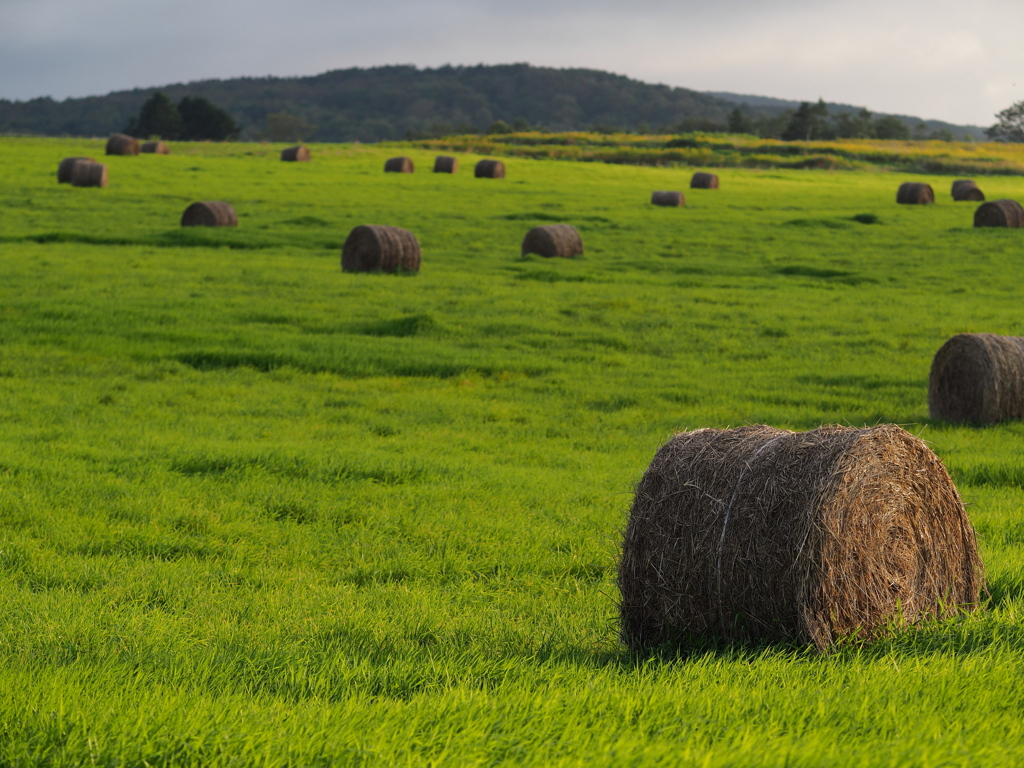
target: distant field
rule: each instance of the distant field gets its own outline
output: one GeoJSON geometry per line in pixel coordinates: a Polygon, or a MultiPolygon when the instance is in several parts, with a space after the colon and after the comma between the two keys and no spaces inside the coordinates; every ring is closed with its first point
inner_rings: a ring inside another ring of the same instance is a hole
{"type": "MultiPolygon", "coordinates": [[[[919,177],[895,172],[724,168],[719,191],[688,190],[691,169],[506,157],[506,180],[473,179],[474,154],[461,155],[458,175],[431,174],[435,150],[414,146],[311,145],[312,163],[279,163],[280,144],[172,145],[172,155],[102,158],[102,141],[0,139],[0,211],[0,766],[438,765],[968,766],[1013,764],[1024,758],[1024,512],[1024,423],[978,429],[929,423],[926,396],[930,358],[948,336],[967,330],[1022,335],[1024,233],[971,228],[975,204],[950,201],[951,176],[931,175],[935,206],[896,206],[898,184],[919,177]],[[615,566],[633,485],[673,430],[763,422],[782,427],[895,422],[930,441],[953,474],[980,535],[992,598],[979,614],[821,656],[800,648],[729,649],[646,659],[632,658],[617,641],[615,566]],[[353,225],[396,224],[418,234],[424,265],[418,276],[351,275],[340,272],[340,247],[353,225]],[[529,227],[554,220],[578,226],[587,252],[577,261],[519,257],[519,243],[529,227]],[[228,200],[240,216],[238,230],[181,231],[179,215],[196,200],[228,200]],[[55,183],[58,161],[87,154],[110,164],[109,189],[78,189],[55,183]],[[652,208],[651,190],[683,190],[686,208],[652,208]],[[383,174],[385,158],[411,155],[416,174],[383,174]]],[[[987,197],[1024,199],[1024,177],[978,178],[987,197]]]]}

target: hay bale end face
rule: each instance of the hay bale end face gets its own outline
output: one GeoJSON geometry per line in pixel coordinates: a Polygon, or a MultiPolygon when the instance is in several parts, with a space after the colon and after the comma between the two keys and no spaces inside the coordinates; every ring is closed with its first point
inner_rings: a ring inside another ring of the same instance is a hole
{"type": "Polygon", "coordinates": [[[483,159],[476,164],[474,174],[476,178],[484,178],[501,179],[505,178],[506,169],[502,161],[490,159],[483,159]]]}
{"type": "Polygon", "coordinates": [[[933,189],[929,184],[916,182],[906,182],[901,185],[897,194],[897,204],[930,204],[935,202],[933,189]]]}
{"type": "Polygon", "coordinates": [[[280,156],[281,161],[292,162],[309,162],[311,156],[308,148],[303,145],[283,149],[280,156]]]}
{"type": "Polygon", "coordinates": [[[1003,199],[984,203],[976,211],[974,217],[974,227],[997,227],[1020,228],[1024,227],[1024,209],[1017,201],[1009,199],[1003,199]]]}
{"type": "Polygon", "coordinates": [[[682,193],[677,191],[656,191],[652,193],[651,200],[651,205],[676,207],[685,206],[685,199],[682,193]]]}
{"type": "Polygon", "coordinates": [[[102,187],[104,188],[108,186],[108,172],[107,165],[94,162],[79,161],[73,164],[71,172],[71,185],[77,187],[102,187]]]}
{"type": "Polygon", "coordinates": [[[719,180],[716,174],[704,172],[695,172],[692,177],[690,187],[697,189],[719,189],[719,180]]]}
{"type": "Polygon", "coordinates": [[[361,225],[352,229],[343,246],[341,260],[342,270],[346,272],[395,272],[415,273],[419,271],[421,262],[421,251],[418,241],[412,232],[398,227],[369,225],[361,225]]]}
{"type": "Polygon", "coordinates": [[[934,356],[930,370],[928,396],[930,416],[933,420],[958,423],[989,424],[1012,419],[1024,419],[1024,338],[982,333],[978,334],[959,334],[948,339],[934,356]]]}
{"type": "Polygon", "coordinates": [[[985,581],[974,532],[957,491],[941,462],[921,440],[891,424],[864,429],[830,426],[799,434],[766,426],[698,430],[677,435],[658,451],[637,487],[625,534],[618,576],[622,640],[635,651],[691,642],[800,642],[824,649],[845,637],[874,638],[894,626],[973,609],[985,581]]]}
{"type": "Polygon", "coordinates": [[[954,201],[971,201],[982,202],[986,199],[983,193],[973,180],[968,180],[957,180],[952,183],[951,194],[954,201]]]}
{"type": "Polygon", "coordinates": [[[554,224],[535,227],[528,231],[522,243],[521,255],[534,254],[549,258],[553,257],[570,258],[584,253],[583,243],[579,233],[572,225],[562,224],[554,224]]]}
{"type": "Polygon", "coordinates": [[[148,141],[143,143],[142,142],[140,149],[141,153],[168,155],[169,153],[169,149],[167,143],[163,141],[148,141]]]}
{"type": "Polygon", "coordinates": [[[138,140],[125,134],[116,133],[110,136],[106,145],[106,155],[138,155],[140,152],[140,144],[138,140]]]}
{"type": "Polygon", "coordinates": [[[413,162],[410,158],[402,156],[388,159],[385,164],[384,171],[398,173],[414,173],[414,166],[413,162]]]}
{"type": "Polygon", "coordinates": [[[238,226],[238,219],[235,211],[230,204],[220,201],[207,201],[192,203],[184,212],[181,219],[181,226],[233,227],[238,226]]]}
{"type": "Polygon", "coordinates": [[[458,171],[458,161],[456,157],[450,156],[436,156],[433,172],[436,173],[446,173],[453,174],[458,171]]]}
{"type": "Polygon", "coordinates": [[[57,175],[58,183],[71,183],[73,169],[76,163],[83,162],[95,162],[93,158],[81,156],[82,157],[69,157],[62,160],[59,165],[57,175]]]}

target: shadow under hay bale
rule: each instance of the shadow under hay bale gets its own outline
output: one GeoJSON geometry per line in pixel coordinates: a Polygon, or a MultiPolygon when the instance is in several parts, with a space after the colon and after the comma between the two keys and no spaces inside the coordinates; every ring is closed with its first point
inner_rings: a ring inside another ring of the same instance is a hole
{"type": "Polygon", "coordinates": [[[60,163],[58,168],[57,177],[58,183],[71,183],[73,170],[74,166],[80,162],[95,162],[94,158],[81,156],[82,157],[72,157],[64,158],[60,163]]]}
{"type": "Polygon", "coordinates": [[[958,423],[989,424],[1011,419],[1024,419],[1024,338],[982,333],[978,334],[959,334],[948,339],[934,356],[930,369],[928,397],[930,416],[933,420],[958,423]]]}
{"type": "Polygon", "coordinates": [[[138,155],[140,152],[140,144],[138,140],[130,136],[119,133],[115,133],[109,137],[105,151],[107,155],[138,155]]]}
{"type": "Polygon", "coordinates": [[[384,171],[398,173],[414,173],[414,165],[412,160],[407,157],[403,156],[388,159],[385,164],[384,171]]]}
{"type": "Polygon", "coordinates": [[[166,142],[162,141],[148,141],[143,143],[142,142],[140,149],[141,153],[167,155],[169,154],[169,148],[166,142]]]}
{"type": "Polygon", "coordinates": [[[974,217],[974,227],[998,227],[1019,228],[1024,227],[1024,209],[1017,201],[1009,199],[1002,199],[984,203],[976,211],[974,217]]]}
{"type": "Polygon", "coordinates": [[[951,194],[954,201],[971,201],[982,202],[986,199],[983,193],[973,180],[965,180],[954,180],[951,189],[951,194]]]}
{"type": "Polygon", "coordinates": [[[484,159],[477,162],[473,175],[477,178],[486,178],[501,179],[505,178],[506,171],[504,163],[502,161],[490,159],[484,159]]]}
{"type": "Polygon", "coordinates": [[[677,191],[654,191],[651,196],[651,205],[676,207],[685,206],[685,199],[682,193],[677,191]]]}
{"type": "Polygon", "coordinates": [[[634,651],[690,642],[801,642],[823,650],[844,637],[874,638],[892,627],[974,609],[985,581],[974,532],[957,491],[941,462],[922,441],[892,424],[863,429],[827,426],[801,434],[759,425],[730,429],[702,429],[677,435],[659,450],[637,488],[625,534],[618,577],[622,639],[634,651]]]}
{"type": "Polygon", "coordinates": [[[230,204],[220,201],[205,201],[191,204],[183,213],[180,226],[234,227],[238,225],[238,219],[235,211],[230,204]]]}
{"type": "Polygon", "coordinates": [[[352,229],[343,246],[341,260],[342,270],[346,272],[399,272],[414,273],[419,271],[421,262],[421,250],[417,239],[412,232],[398,227],[370,225],[361,225],[352,229]]]}
{"type": "Polygon", "coordinates": [[[280,157],[281,161],[292,162],[309,162],[311,157],[309,149],[303,145],[291,147],[282,150],[280,157]]]}
{"type": "Polygon", "coordinates": [[[72,166],[71,175],[71,185],[77,187],[102,187],[104,188],[108,186],[108,172],[107,165],[94,162],[87,162],[79,161],[72,166]]]}
{"type": "Polygon", "coordinates": [[[436,156],[433,172],[436,173],[446,173],[453,174],[458,172],[458,161],[456,157],[452,156],[436,156]]]}
{"type": "Polygon", "coordinates": [[[698,189],[719,189],[719,180],[716,174],[704,172],[695,172],[691,179],[690,187],[698,189]]]}
{"type": "Polygon", "coordinates": [[[935,201],[933,189],[929,184],[914,182],[905,182],[899,188],[896,202],[899,204],[931,204],[935,201]]]}
{"type": "Polygon", "coordinates": [[[524,238],[521,251],[522,255],[535,254],[549,258],[553,257],[570,258],[584,253],[583,243],[580,234],[573,226],[565,224],[555,224],[535,227],[529,230],[524,238]]]}

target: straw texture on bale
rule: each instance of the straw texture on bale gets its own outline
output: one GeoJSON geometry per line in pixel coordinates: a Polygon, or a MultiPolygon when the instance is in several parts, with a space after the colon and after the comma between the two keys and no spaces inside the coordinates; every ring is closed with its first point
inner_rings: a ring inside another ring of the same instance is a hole
{"type": "Polygon", "coordinates": [[[167,155],[169,154],[169,148],[165,141],[148,141],[141,144],[140,151],[143,153],[147,153],[167,155]]]}
{"type": "Polygon", "coordinates": [[[713,189],[719,189],[719,180],[716,174],[704,172],[696,172],[692,175],[690,188],[713,189]]]}
{"type": "Polygon", "coordinates": [[[897,203],[902,204],[929,204],[935,201],[933,189],[929,184],[916,182],[905,182],[899,188],[897,195],[897,203]]]}
{"type": "Polygon", "coordinates": [[[934,356],[930,371],[928,396],[930,417],[935,420],[958,423],[988,424],[1011,419],[1024,419],[1024,338],[982,333],[978,334],[958,334],[947,340],[934,356]]]}
{"type": "Polygon", "coordinates": [[[238,219],[235,211],[230,204],[220,201],[205,201],[191,204],[184,212],[181,219],[181,226],[206,226],[211,227],[238,226],[238,219]]]}
{"type": "Polygon", "coordinates": [[[582,239],[578,231],[570,225],[564,224],[554,224],[535,227],[529,230],[522,243],[522,255],[535,254],[545,257],[555,257],[570,258],[576,255],[581,255],[584,251],[582,239]]]}
{"type": "Polygon", "coordinates": [[[140,145],[138,140],[125,134],[115,133],[109,137],[105,151],[107,155],[138,155],[140,151],[140,145]]]}
{"type": "Polygon", "coordinates": [[[667,643],[795,641],[824,649],[848,635],[868,639],[884,634],[889,627],[973,609],[985,581],[974,534],[955,486],[936,455],[919,439],[892,424],[863,429],[827,425],[801,434],[759,425],[730,429],[702,429],[677,435],[658,451],[637,487],[625,534],[618,576],[622,640],[637,652],[667,643]]]}
{"type": "Polygon", "coordinates": [[[80,162],[95,162],[92,157],[71,157],[65,158],[60,162],[57,175],[58,183],[71,183],[74,165],[80,162]]]}
{"type": "Polygon", "coordinates": [[[976,211],[974,217],[974,227],[1000,227],[1019,228],[1024,227],[1024,208],[1016,201],[1008,198],[984,203],[976,211]]]}
{"type": "Polygon", "coordinates": [[[108,187],[108,172],[107,165],[99,163],[80,161],[72,165],[71,176],[71,185],[77,187],[108,187]]]}
{"type": "Polygon", "coordinates": [[[682,193],[677,191],[654,191],[651,197],[651,204],[661,206],[669,206],[676,207],[685,205],[685,199],[682,193]]]}
{"type": "Polygon", "coordinates": [[[409,158],[403,156],[391,158],[386,161],[384,170],[385,172],[410,173],[414,173],[414,166],[413,161],[409,158]]]}
{"type": "Polygon", "coordinates": [[[417,239],[413,233],[402,228],[387,226],[361,225],[352,229],[343,246],[341,261],[342,270],[348,272],[418,272],[421,261],[421,250],[417,239]]]}
{"type": "Polygon", "coordinates": [[[283,149],[280,157],[281,161],[294,162],[309,162],[311,156],[308,148],[303,145],[283,149]]]}
{"type": "Polygon", "coordinates": [[[502,161],[490,159],[483,159],[476,164],[474,174],[476,178],[486,178],[501,179],[505,178],[505,166],[502,161]]]}
{"type": "Polygon", "coordinates": [[[458,170],[458,161],[456,157],[452,156],[436,156],[433,172],[436,173],[456,173],[458,170]]]}
{"type": "Polygon", "coordinates": [[[973,180],[957,180],[952,183],[951,194],[954,201],[971,201],[982,202],[986,199],[983,193],[973,180]]]}

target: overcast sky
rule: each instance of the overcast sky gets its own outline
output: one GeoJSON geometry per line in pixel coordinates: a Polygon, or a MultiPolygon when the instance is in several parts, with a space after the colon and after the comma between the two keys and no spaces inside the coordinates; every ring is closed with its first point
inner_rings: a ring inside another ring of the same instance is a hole
{"type": "Polygon", "coordinates": [[[730,0],[294,0],[284,4],[259,0],[0,0],[0,98],[23,100],[44,95],[59,99],[210,78],[310,75],[333,69],[391,64],[437,65],[526,62],[539,66],[596,68],[667,85],[805,100],[817,98],[963,124],[991,125],[996,112],[1024,98],[1024,2],[1017,0],[730,0]]]}

